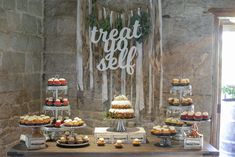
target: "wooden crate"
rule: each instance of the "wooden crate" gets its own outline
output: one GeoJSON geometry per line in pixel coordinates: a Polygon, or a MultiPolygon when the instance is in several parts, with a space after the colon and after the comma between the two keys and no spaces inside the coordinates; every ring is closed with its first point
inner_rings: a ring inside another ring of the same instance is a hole
{"type": "Polygon", "coordinates": [[[25,138],[25,143],[28,149],[41,149],[46,148],[46,141],[45,137],[32,137],[31,135],[27,135],[25,138]]]}
{"type": "Polygon", "coordinates": [[[202,137],[196,138],[190,138],[186,137],[184,140],[184,149],[202,149],[203,147],[203,135],[202,137]]]}
{"type": "Polygon", "coordinates": [[[142,127],[137,127],[137,131],[129,132],[117,132],[107,131],[108,127],[96,127],[94,131],[95,142],[97,142],[98,139],[102,137],[103,138],[105,139],[106,143],[115,143],[117,139],[118,140],[122,140],[124,144],[125,143],[130,143],[136,138],[140,139],[143,142],[141,143],[146,143],[146,132],[144,128],[142,127]]]}

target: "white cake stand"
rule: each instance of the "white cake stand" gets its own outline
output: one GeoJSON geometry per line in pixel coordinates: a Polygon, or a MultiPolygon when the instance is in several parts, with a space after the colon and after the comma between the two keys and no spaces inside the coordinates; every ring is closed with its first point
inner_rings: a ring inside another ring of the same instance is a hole
{"type": "Polygon", "coordinates": [[[126,121],[128,120],[132,120],[135,118],[131,118],[127,119],[111,119],[114,120],[114,124],[112,128],[111,126],[108,130],[110,131],[117,132],[127,132],[128,131],[126,127],[125,126],[126,121]]]}

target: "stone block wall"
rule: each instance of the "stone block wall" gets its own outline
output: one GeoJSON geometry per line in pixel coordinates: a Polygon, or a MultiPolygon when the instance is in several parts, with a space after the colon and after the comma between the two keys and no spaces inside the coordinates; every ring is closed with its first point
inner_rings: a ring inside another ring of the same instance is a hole
{"type": "MultiPolygon", "coordinates": [[[[176,1],[168,0],[162,1],[163,21],[163,76],[163,99],[165,105],[168,97],[170,97],[169,91],[170,87],[170,82],[172,78],[185,77],[190,78],[193,89],[193,98],[195,105],[195,111],[208,111],[211,115],[212,109],[212,77],[213,79],[212,67],[217,65],[212,65],[212,44],[213,36],[214,15],[208,12],[208,9],[213,8],[235,8],[235,1],[231,0],[221,0],[223,1],[215,0],[174,0],[176,1]]],[[[210,124],[201,124],[200,127],[205,135],[206,140],[209,140],[210,124]]]]}
{"type": "Polygon", "coordinates": [[[41,69],[43,46],[43,0],[0,0],[0,83],[0,100],[1,98],[0,107],[0,157],[6,157],[6,151],[14,144],[19,141],[20,135],[24,130],[18,127],[19,116],[40,111],[40,105],[41,101],[40,97],[41,89],[41,75],[42,67],[41,69]]]}
{"type": "MultiPolygon", "coordinates": [[[[47,79],[56,75],[59,75],[60,77],[64,77],[68,80],[69,84],[69,93],[70,103],[73,104],[72,107],[76,107],[76,68],[75,70],[76,62],[76,10],[77,4],[76,0],[59,0],[55,1],[53,0],[45,1],[45,22],[44,26],[45,30],[44,35],[45,33],[45,41],[44,62],[43,66],[44,68],[44,78],[43,82],[44,82],[43,86],[44,90],[47,84],[47,79]]],[[[45,95],[45,89],[43,93],[45,95]]]]}

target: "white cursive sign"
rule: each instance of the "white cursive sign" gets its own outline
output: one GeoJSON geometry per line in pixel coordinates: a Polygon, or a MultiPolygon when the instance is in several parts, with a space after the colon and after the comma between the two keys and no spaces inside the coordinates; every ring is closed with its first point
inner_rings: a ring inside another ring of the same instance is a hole
{"type": "Polygon", "coordinates": [[[100,63],[97,65],[97,69],[101,71],[104,71],[108,69],[114,70],[118,68],[124,69],[126,68],[127,73],[131,75],[132,74],[134,73],[134,68],[135,64],[133,63],[132,62],[135,57],[137,54],[137,50],[135,46],[130,47],[129,51],[128,48],[128,39],[137,38],[138,38],[142,35],[137,33],[138,29],[140,26],[139,21],[135,21],[134,25],[133,26],[133,32],[130,28],[126,27],[123,27],[120,31],[120,32],[116,29],[112,29],[109,33],[100,28],[98,31],[97,27],[93,27],[91,31],[91,42],[93,43],[97,43],[102,40],[104,43],[104,52],[106,53],[105,57],[101,59],[100,63]],[[118,57],[114,57],[115,52],[119,52],[118,57]]]}

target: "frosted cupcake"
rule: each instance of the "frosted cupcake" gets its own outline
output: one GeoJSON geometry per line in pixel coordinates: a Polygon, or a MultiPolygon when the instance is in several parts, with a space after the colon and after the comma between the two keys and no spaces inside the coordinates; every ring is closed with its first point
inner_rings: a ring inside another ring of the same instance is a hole
{"type": "Polygon", "coordinates": [[[201,112],[196,112],[194,116],[194,120],[202,120],[203,117],[201,112]]]}
{"type": "Polygon", "coordinates": [[[60,79],[55,78],[53,82],[53,85],[58,86],[62,85],[61,84],[59,80],[60,79]]]}
{"type": "Polygon", "coordinates": [[[194,118],[194,112],[188,112],[188,116],[187,119],[189,120],[193,120],[194,118]]]}
{"type": "Polygon", "coordinates": [[[48,86],[52,86],[54,81],[54,78],[50,78],[49,80],[48,78],[48,86]]]}
{"type": "Polygon", "coordinates": [[[202,115],[202,119],[204,120],[208,120],[209,119],[209,115],[208,112],[203,112],[202,115]]]}
{"type": "Polygon", "coordinates": [[[60,85],[64,86],[67,85],[67,80],[63,78],[60,78],[59,81],[60,81],[60,85]]]}

